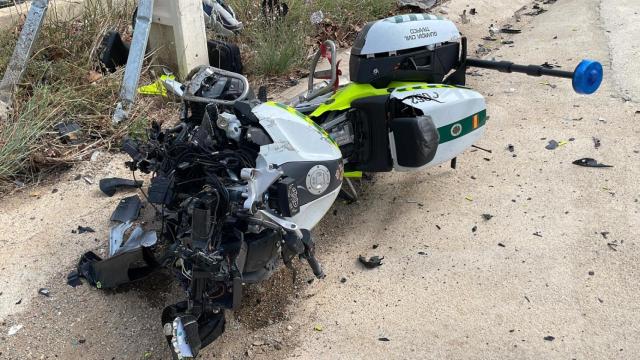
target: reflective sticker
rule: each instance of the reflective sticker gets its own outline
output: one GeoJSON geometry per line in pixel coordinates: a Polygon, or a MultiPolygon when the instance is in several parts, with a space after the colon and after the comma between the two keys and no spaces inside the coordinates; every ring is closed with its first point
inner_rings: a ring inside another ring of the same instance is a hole
{"type": "Polygon", "coordinates": [[[452,136],[455,137],[459,136],[461,134],[462,130],[462,125],[459,123],[457,123],[452,126],[450,131],[452,136]]]}

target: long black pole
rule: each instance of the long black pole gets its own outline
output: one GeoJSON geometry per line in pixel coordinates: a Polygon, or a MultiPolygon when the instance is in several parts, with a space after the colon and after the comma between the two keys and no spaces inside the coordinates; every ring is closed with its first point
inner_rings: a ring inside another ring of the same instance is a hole
{"type": "Polygon", "coordinates": [[[567,71],[551,69],[536,65],[524,65],[514,64],[513,62],[505,61],[496,61],[466,58],[466,65],[469,67],[475,67],[500,71],[501,72],[510,73],[514,72],[519,73],[524,73],[531,76],[549,76],[565,78],[573,78],[574,73],[571,71],[567,71]]]}

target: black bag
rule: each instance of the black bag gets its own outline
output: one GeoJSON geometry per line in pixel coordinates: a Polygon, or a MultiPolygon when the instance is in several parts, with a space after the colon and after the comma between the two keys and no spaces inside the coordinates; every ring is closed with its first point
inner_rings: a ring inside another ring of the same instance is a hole
{"type": "Polygon", "coordinates": [[[217,40],[209,40],[207,43],[208,47],[209,61],[210,65],[221,69],[237,73],[242,74],[243,67],[239,48],[237,45],[217,40]]]}

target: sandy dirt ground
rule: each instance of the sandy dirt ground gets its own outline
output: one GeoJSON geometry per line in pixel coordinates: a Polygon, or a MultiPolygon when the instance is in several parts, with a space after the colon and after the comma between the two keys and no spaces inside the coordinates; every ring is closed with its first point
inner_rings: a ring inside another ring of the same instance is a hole
{"type": "MultiPolygon", "coordinates": [[[[568,80],[479,71],[467,81],[487,97],[489,118],[486,136],[477,144],[493,152],[472,149],[459,157],[456,171],[445,165],[420,172],[380,174],[360,184],[362,197],[355,205],[338,202],[314,231],[318,256],[329,276],[310,282],[311,273],[301,264],[302,277],[293,285],[288,271],[282,271],[262,285],[249,287],[242,311],[228,315],[227,333],[202,352],[201,359],[460,359],[615,359],[640,358],[640,288],[636,285],[640,274],[640,187],[636,186],[640,177],[640,95],[637,63],[640,26],[640,3],[632,0],[562,0],[542,6],[549,11],[536,16],[523,15],[518,23],[511,15],[529,1],[452,0],[439,11],[457,22],[464,8],[477,10],[460,29],[470,40],[471,54],[479,45],[493,49],[486,57],[533,64],[556,63],[569,70],[583,57],[602,60],[606,79],[596,96],[575,95],[568,80]],[[511,23],[523,33],[503,36],[514,45],[483,41],[491,24],[511,23]],[[359,254],[384,256],[384,266],[371,270],[363,269],[356,261],[359,254]],[[572,160],[590,156],[614,168],[594,169],[574,166],[572,160]],[[550,139],[568,142],[554,150],[544,149],[550,139]],[[593,137],[600,139],[601,146],[595,149],[593,137]]],[[[81,164],[56,180],[3,198],[0,210],[0,359],[169,359],[159,320],[163,307],[180,299],[180,291],[167,274],[159,273],[143,282],[110,293],[83,286],[72,288],[65,283],[79,256],[89,249],[105,254],[109,216],[123,193],[108,199],[98,191],[97,180],[106,176],[127,176],[123,156],[103,154],[97,161],[81,164]],[[96,233],[72,234],[78,225],[94,227],[96,233]],[[75,178],[79,175],[91,175],[95,183],[75,178]],[[49,298],[38,294],[38,288],[49,288],[49,298]]]]}

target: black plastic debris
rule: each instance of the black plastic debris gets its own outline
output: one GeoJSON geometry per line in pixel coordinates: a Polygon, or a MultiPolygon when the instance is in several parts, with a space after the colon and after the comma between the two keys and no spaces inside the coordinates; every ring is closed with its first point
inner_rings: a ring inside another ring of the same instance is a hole
{"type": "Polygon", "coordinates": [[[589,270],[588,275],[593,276],[595,275],[594,271],[590,271],[589,270]]]}
{"type": "Polygon", "coordinates": [[[471,230],[473,234],[474,233],[477,231],[477,226],[474,225],[471,230]]]}
{"type": "Polygon", "coordinates": [[[126,179],[114,177],[115,178],[104,178],[99,181],[99,187],[101,191],[105,194],[110,197],[114,195],[118,189],[126,188],[133,189],[142,187],[144,181],[137,181],[126,179]]]}
{"type": "Polygon", "coordinates": [[[514,152],[515,150],[515,149],[514,145],[510,144],[508,144],[507,149],[510,152],[514,152]]]}
{"type": "Polygon", "coordinates": [[[346,277],[342,277],[340,280],[341,283],[346,283],[347,282],[347,278],[346,277]]]}
{"type": "Polygon", "coordinates": [[[131,221],[137,218],[139,214],[142,204],[140,198],[136,195],[128,197],[121,200],[111,217],[111,221],[118,221],[124,223],[131,221]]]}
{"type": "Polygon", "coordinates": [[[502,248],[506,247],[504,244],[500,243],[496,244],[500,247],[504,247],[502,248]]]}
{"type": "Polygon", "coordinates": [[[502,33],[511,34],[517,34],[521,33],[522,30],[518,29],[516,29],[508,27],[504,27],[500,30],[502,33]]]}
{"type": "Polygon", "coordinates": [[[539,237],[543,237],[541,233],[538,231],[536,232],[534,232],[533,235],[539,237]]]}
{"type": "Polygon", "coordinates": [[[21,298],[15,302],[15,305],[17,305],[21,304],[22,300],[22,298],[21,298]]]}
{"type": "Polygon", "coordinates": [[[95,231],[93,228],[89,227],[82,226],[78,226],[77,228],[77,232],[78,234],[89,233],[95,233],[95,231]]]}
{"type": "Polygon", "coordinates": [[[599,168],[614,167],[611,165],[609,165],[598,163],[595,159],[591,158],[584,158],[573,161],[573,164],[580,166],[587,167],[595,167],[599,168]]]}
{"type": "Polygon", "coordinates": [[[607,231],[602,231],[604,232],[600,232],[601,236],[605,239],[607,239],[609,234],[609,232],[607,231]]]}
{"type": "Polygon", "coordinates": [[[50,290],[46,288],[40,288],[38,291],[39,294],[45,296],[45,297],[49,297],[50,295],[50,290]]]}
{"type": "Polygon", "coordinates": [[[559,145],[559,143],[555,140],[549,140],[548,144],[544,147],[548,150],[552,150],[556,149],[559,145]]]}
{"type": "Polygon", "coordinates": [[[80,285],[82,285],[78,271],[74,270],[69,273],[67,277],[67,284],[70,286],[74,287],[74,288],[80,285]]]}
{"type": "Polygon", "coordinates": [[[387,342],[391,340],[386,337],[381,337],[377,339],[380,341],[387,342]]]}
{"type": "Polygon", "coordinates": [[[514,44],[514,41],[510,40],[503,40],[500,42],[504,45],[509,45],[514,44]]]}
{"type": "Polygon", "coordinates": [[[54,126],[54,128],[58,133],[58,135],[63,143],[66,144],[75,145],[81,143],[80,135],[81,133],[81,128],[79,124],[74,122],[72,123],[60,123],[54,126]]]}
{"type": "Polygon", "coordinates": [[[494,216],[490,214],[486,213],[482,214],[483,219],[487,221],[493,218],[494,216]]]}
{"type": "Polygon", "coordinates": [[[471,145],[473,148],[478,149],[484,151],[488,153],[492,153],[492,150],[480,147],[480,146],[475,145],[471,145]]]}
{"type": "Polygon", "coordinates": [[[533,10],[524,14],[524,15],[529,16],[536,16],[541,14],[547,11],[547,10],[542,8],[539,4],[534,4],[532,7],[533,10]]]}
{"type": "Polygon", "coordinates": [[[99,60],[104,68],[108,71],[112,73],[116,71],[117,67],[126,65],[129,52],[129,48],[122,40],[120,33],[113,31],[109,31],[104,37],[101,44],[99,52],[99,60]]]}
{"type": "MultiPolygon", "coordinates": [[[[114,288],[120,285],[128,283],[144,278],[160,265],[155,260],[151,251],[147,248],[140,246],[136,246],[109,258],[103,259],[94,253],[90,251],[84,254],[79,261],[77,268],[78,277],[82,277],[86,279],[88,283],[97,288],[106,289],[114,288]]],[[[68,279],[73,276],[70,273],[68,279]]]]}
{"type": "Polygon", "coordinates": [[[600,147],[601,146],[601,142],[600,139],[596,138],[597,137],[592,137],[594,144],[594,146],[596,149],[600,147]]]}
{"type": "Polygon", "coordinates": [[[546,336],[543,339],[546,341],[551,341],[555,340],[555,337],[550,335],[546,336]]]}
{"type": "Polygon", "coordinates": [[[379,245],[378,244],[374,244],[373,246],[372,244],[372,249],[377,249],[379,245]]]}
{"type": "Polygon", "coordinates": [[[365,268],[370,269],[372,269],[380,266],[383,265],[382,261],[385,257],[373,256],[371,257],[367,260],[364,256],[360,255],[358,258],[359,262],[363,264],[365,268]]]}

